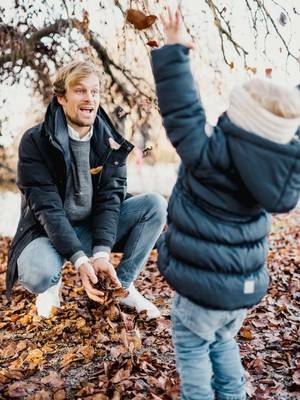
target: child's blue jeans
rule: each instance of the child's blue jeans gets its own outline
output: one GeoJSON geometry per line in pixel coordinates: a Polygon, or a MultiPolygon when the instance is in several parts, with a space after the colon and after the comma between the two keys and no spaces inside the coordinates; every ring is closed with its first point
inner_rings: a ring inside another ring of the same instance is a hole
{"type": "Polygon", "coordinates": [[[238,346],[234,338],[240,328],[247,313],[246,309],[232,311],[214,310],[208,309],[195,304],[184,297],[176,293],[173,303],[172,311],[173,333],[173,339],[176,355],[176,364],[181,380],[181,400],[188,400],[237,400],[246,400],[244,372],[240,357],[238,346]]]}

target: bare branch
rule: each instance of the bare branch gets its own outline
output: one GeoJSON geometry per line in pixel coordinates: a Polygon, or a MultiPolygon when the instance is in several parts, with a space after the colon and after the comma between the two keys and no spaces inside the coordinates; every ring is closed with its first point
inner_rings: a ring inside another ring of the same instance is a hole
{"type": "Polygon", "coordinates": [[[261,0],[254,0],[257,4],[260,9],[265,15],[272,25],[276,33],[280,39],[284,46],[286,50],[288,58],[290,56],[296,60],[297,62],[298,60],[298,59],[290,50],[288,45],[286,41],[280,32],[274,20],[267,9],[266,8],[264,4],[261,0]]]}
{"type": "Polygon", "coordinates": [[[227,65],[231,66],[232,68],[232,63],[229,63],[227,59],[225,54],[224,43],[223,35],[225,35],[229,42],[231,43],[238,54],[239,55],[243,54],[245,63],[246,65],[246,57],[248,53],[242,46],[238,44],[232,36],[231,32],[227,30],[222,26],[222,22],[219,16],[221,12],[215,4],[213,0],[205,0],[206,4],[208,5],[212,12],[214,17],[214,22],[218,30],[220,39],[221,41],[221,47],[224,59],[227,65]]]}

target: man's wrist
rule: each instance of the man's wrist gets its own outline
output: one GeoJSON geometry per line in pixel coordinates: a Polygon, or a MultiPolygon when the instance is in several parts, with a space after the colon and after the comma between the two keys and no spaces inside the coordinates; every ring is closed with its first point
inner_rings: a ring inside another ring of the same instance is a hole
{"type": "Polygon", "coordinates": [[[110,256],[111,250],[109,246],[99,245],[93,247],[93,261],[97,260],[95,259],[103,258],[109,261],[110,260],[110,256]]]}
{"type": "Polygon", "coordinates": [[[93,261],[98,260],[96,259],[102,258],[106,259],[108,262],[110,259],[110,253],[109,253],[102,251],[100,251],[93,254],[93,261]]]}
{"type": "Polygon", "coordinates": [[[87,263],[89,262],[89,258],[85,255],[80,257],[75,261],[74,266],[74,267],[78,272],[78,270],[82,264],[87,263]]]}

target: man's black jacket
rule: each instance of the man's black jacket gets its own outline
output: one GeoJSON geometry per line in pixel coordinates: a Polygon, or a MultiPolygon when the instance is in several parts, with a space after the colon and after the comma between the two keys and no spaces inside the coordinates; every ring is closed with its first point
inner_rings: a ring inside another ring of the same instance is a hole
{"type": "MultiPolygon", "coordinates": [[[[18,174],[17,183],[22,195],[21,214],[16,234],[9,249],[7,276],[7,293],[10,297],[14,282],[17,278],[17,260],[23,249],[34,239],[41,236],[47,236],[57,251],[68,260],[76,252],[82,250],[81,244],[71,224],[66,216],[63,205],[65,196],[67,175],[71,173],[70,168],[71,163],[67,123],[63,110],[54,97],[47,110],[44,122],[26,131],[22,138],[19,148],[18,174]]],[[[92,178],[93,190],[92,212],[91,217],[92,224],[93,246],[98,245],[108,246],[112,248],[115,242],[119,217],[120,206],[126,195],[126,159],[133,146],[122,137],[115,129],[103,109],[99,108],[93,128],[90,150],[90,165],[93,170],[92,178]],[[110,136],[122,146],[117,150],[112,150],[109,141],[110,136]]]]}

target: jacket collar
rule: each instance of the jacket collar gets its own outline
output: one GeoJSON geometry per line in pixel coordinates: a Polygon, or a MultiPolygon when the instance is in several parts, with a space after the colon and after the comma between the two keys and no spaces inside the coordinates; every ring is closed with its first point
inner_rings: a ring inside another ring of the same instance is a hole
{"type": "MultiPolygon", "coordinates": [[[[71,159],[69,145],[69,138],[67,121],[62,108],[58,102],[56,96],[54,96],[47,109],[43,125],[45,134],[49,137],[50,142],[56,147],[60,149],[63,153],[68,172],[70,171],[71,159]]],[[[127,154],[135,147],[125,139],[114,127],[110,119],[102,107],[99,106],[93,128],[92,144],[94,142],[97,153],[99,154],[104,144],[109,148],[110,147],[109,140],[110,137],[116,141],[127,154]]]]}

